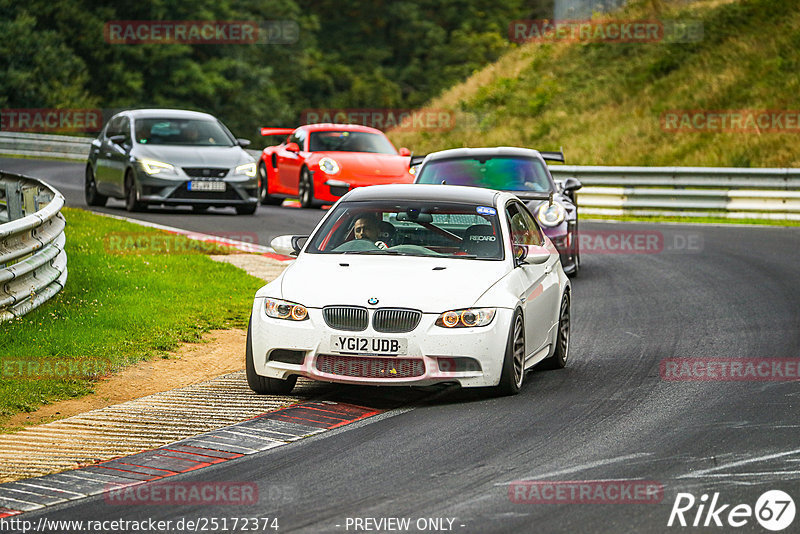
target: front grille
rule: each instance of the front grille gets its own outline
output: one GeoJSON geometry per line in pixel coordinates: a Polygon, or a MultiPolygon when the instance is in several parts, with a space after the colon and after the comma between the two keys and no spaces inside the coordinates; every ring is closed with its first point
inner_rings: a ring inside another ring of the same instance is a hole
{"type": "Polygon", "coordinates": [[[368,322],[367,310],[365,308],[346,306],[330,306],[323,308],[323,317],[328,326],[334,329],[350,331],[362,331],[367,328],[368,322]]]}
{"type": "Polygon", "coordinates": [[[376,311],[373,317],[373,327],[377,332],[392,333],[396,333],[409,332],[415,329],[419,323],[422,315],[421,311],[408,309],[394,308],[383,308],[376,311]]]}
{"type": "Polygon", "coordinates": [[[189,176],[193,177],[212,178],[223,178],[228,174],[229,170],[228,168],[204,168],[184,167],[183,169],[185,173],[189,176]]]}
{"type": "Polygon", "coordinates": [[[403,358],[378,358],[330,355],[320,355],[316,362],[316,369],[325,373],[342,376],[368,378],[410,378],[424,375],[425,371],[424,363],[421,359],[403,358]]]}

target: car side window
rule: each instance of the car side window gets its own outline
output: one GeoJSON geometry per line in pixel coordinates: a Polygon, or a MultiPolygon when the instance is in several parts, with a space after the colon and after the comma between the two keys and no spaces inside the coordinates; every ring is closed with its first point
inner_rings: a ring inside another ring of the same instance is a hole
{"type": "Polygon", "coordinates": [[[108,124],[106,128],[105,137],[109,138],[120,133],[121,119],[124,117],[114,117],[108,124]]]}
{"type": "Polygon", "coordinates": [[[131,144],[130,121],[128,117],[124,116],[120,122],[118,134],[121,135],[125,135],[125,144],[131,144]]]}
{"type": "Polygon", "coordinates": [[[529,210],[525,207],[520,205],[519,210],[530,232],[530,236],[535,242],[534,244],[539,246],[544,245],[544,238],[542,232],[529,210]]]}
{"type": "Polygon", "coordinates": [[[506,209],[506,213],[509,224],[511,237],[511,241],[513,245],[541,245],[543,241],[540,232],[531,218],[519,204],[514,202],[509,204],[506,209]]]}
{"type": "Polygon", "coordinates": [[[296,143],[299,147],[301,151],[305,151],[305,147],[304,145],[306,137],[306,132],[303,130],[296,130],[288,139],[287,143],[292,143],[292,142],[296,143]]]}

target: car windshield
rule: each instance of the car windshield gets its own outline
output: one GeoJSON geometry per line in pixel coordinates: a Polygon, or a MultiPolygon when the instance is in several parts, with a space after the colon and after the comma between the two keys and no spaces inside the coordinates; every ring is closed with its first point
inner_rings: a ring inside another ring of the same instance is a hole
{"type": "Polygon", "coordinates": [[[346,152],[360,152],[386,154],[392,154],[396,156],[397,152],[391,143],[383,135],[365,132],[343,131],[322,131],[311,133],[309,143],[311,152],[329,151],[346,152]]]}
{"type": "Polygon", "coordinates": [[[527,191],[537,193],[551,193],[552,184],[541,161],[535,158],[500,156],[496,157],[476,157],[433,160],[424,164],[415,183],[476,186],[508,191],[527,191]]]}
{"type": "Polygon", "coordinates": [[[327,254],[373,254],[391,256],[427,256],[472,259],[503,260],[504,256],[502,240],[496,208],[473,204],[390,200],[380,201],[344,202],[337,205],[326,219],[324,224],[312,237],[305,252],[327,254]]]}
{"type": "Polygon", "coordinates": [[[135,138],[139,144],[160,145],[207,146],[220,146],[229,147],[235,145],[235,140],[219,122],[211,120],[193,119],[158,118],[143,118],[135,120],[135,138]]]}

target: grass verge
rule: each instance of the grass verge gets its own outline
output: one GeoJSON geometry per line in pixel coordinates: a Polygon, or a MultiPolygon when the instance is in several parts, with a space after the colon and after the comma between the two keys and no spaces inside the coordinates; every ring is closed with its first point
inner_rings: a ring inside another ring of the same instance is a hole
{"type": "Polygon", "coordinates": [[[0,422],[15,413],[32,411],[42,404],[91,393],[94,381],[101,376],[141,360],[165,356],[181,342],[197,342],[207,330],[246,326],[254,293],[264,282],[231,265],[210,260],[206,254],[230,251],[210,244],[194,242],[153,229],[75,209],[65,208],[69,277],[65,289],[38,309],[19,319],[0,325],[0,422]]]}

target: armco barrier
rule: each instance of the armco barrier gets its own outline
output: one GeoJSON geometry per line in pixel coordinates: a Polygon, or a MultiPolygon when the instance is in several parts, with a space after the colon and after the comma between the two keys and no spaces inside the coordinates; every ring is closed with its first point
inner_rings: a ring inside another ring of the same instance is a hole
{"type": "Polygon", "coordinates": [[[681,167],[603,167],[556,165],[549,167],[556,181],[573,177],[585,184],[576,196],[582,213],[608,215],[673,216],[709,216],[731,218],[749,218],[787,220],[800,220],[800,169],[681,167]]]}
{"type": "Polygon", "coordinates": [[[48,185],[35,179],[0,171],[0,323],[22,316],[42,304],[63,288],[67,278],[67,256],[65,250],[65,220],[60,211],[64,205],[64,198],[59,192],[48,185]]]}
{"type": "Polygon", "coordinates": [[[59,135],[24,133],[18,132],[0,132],[0,154],[17,155],[22,155],[34,157],[50,157],[79,160],[85,161],[88,157],[92,139],[87,137],[78,137],[59,135]]]}
{"type": "MultiPolygon", "coordinates": [[[[629,167],[553,165],[550,170],[557,181],[572,177],[579,179],[585,186],[576,194],[582,213],[604,215],[683,216],[712,216],[716,217],[788,220],[800,220],[800,169],[684,167],[629,167]]],[[[88,156],[91,138],[9,132],[0,132],[0,154],[26,155],[36,157],[50,156],[85,161],[88,156]]],[[[249,151],[256,159],[261,152],[249,151]]]]}

